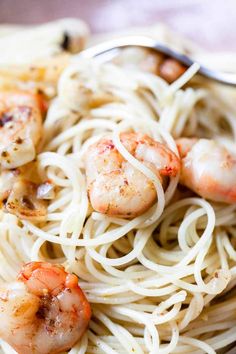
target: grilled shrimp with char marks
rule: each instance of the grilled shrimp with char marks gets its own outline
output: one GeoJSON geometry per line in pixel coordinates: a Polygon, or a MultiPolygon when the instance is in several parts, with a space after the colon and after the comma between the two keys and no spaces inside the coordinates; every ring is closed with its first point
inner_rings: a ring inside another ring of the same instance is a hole
{"type": "Polygon", "coordinates": [[[69,349],[79,340],[84,333],[88,325],[91,314],[90,306],[84,294],[78,285],[78,279],[75,275],[69,274],[60,266],[42,262],[32,262],[23,266],[16,282],[7,284],[0,288],[0,337],[11,345],[19,354],[53,354],[60,353],[69,349]]]}
{"type": "Polygon", "coordinates": [[[236,155],[234,155],[223,146],[216,141],[207,139],[199,139],[181,138],[176,141],[182,160],[182,165],[180,178],[180,182],[198,194],[202,197],[215,201],[227,203],[236,203],[236,155]]]}
{"type": "MultiPolygon", "coordinates": [[[[135,168],[127,161],[123,157],[115,147],[111,138],[108,135],[89,147],[85,155],[85,165],[87,180],[89,197],[93,208],[97,211],[108,215],[128,218],[140,215],[153,205],[157,197],[155,188],[152,182],[141,172],[135,168]]],[[[162,182],[164,176],[176,176],[180,169],[180,162],[178,157],[169,148],[146,135],[138,133],[121,133],[120,139],[125,148],[137,159],[154,172],[162,182]]]]}
{"type": "Polygon", "coordinates": [[[0,166],[5,169],[15,168],[31,161],[36,157],[36,149],[42,135],[42,113],[44,109],[43,101],[40,95],[22,91],[0,91],[0,166]]]}

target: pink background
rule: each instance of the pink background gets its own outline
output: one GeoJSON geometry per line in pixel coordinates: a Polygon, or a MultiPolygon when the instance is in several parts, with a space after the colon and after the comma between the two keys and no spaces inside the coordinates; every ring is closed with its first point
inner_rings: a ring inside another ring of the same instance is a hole
{"type": "Polygon", "coordinates": [[[63,17],[78,17],[84,19],[90,26],[93,32],[105,32],[115,30],[124,29],[131,26],[139,26],[151,24],[158,22],[163,22],[173,29],[193,39],[199,44],[211,50],[232,50],[236,51],[236,0],[0,0],[0,23],[17,23],[24,24],[39,23],[63,17]]]}

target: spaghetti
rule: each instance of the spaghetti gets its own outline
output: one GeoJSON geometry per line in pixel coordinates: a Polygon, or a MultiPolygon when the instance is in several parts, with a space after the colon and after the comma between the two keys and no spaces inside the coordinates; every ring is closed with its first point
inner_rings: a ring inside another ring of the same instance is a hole
{"type": "MultiPolygon", "coordinates": [[[[232,93],[227,89],[194,77],[198,70],[196,63],[171,85],[153,74],[119,67],[111,63],[101,64],[94,60],[88,61],[75,57],[62,74],[58,83],[58,93],[51,103],[44,125],[44,141],[42,149],[37,158],[37,171],[42,179],[49,179],[55,187],[55,197],[49,202],[46,220],[38,223],[22,220],[18,220],[16,216],[1,212],[0,231],[0,275],[3,281],[12,281],[23,262],[40,260],[63,264],[69,272],[74,272],[80,279],[80,284],[92,307],[93,316],[88,331],[77,345],[68,352],[72,354],[118,354],[133,353],[142,354],[193,353],[224,353],[231,348],[236,338],[236,297],[235,293],[236,275],[236,206],[212,202],[182,190],[178,184],[179,176],[170,178],[168,186],[164,189],[159,180],[152,171],[130,154],[120,142],[120,133],[125,131],[142,132],[156,140],[164,143],[178,155],[175,139],[182,136],[210,137],[218,140],[230,149],[234,148],[236,133],[235,108],[231,100],[232,93]],[[143,214],[130,220],[110,216],[93,211],[88,201],[83,157],[88,147],[107,133],[111,135],[116,149],[131,165],[152,181],[158,196],[157,203],[143,214]]],[[[2,342],[2,353],[14,353],[7,344],[2,342]]]]}

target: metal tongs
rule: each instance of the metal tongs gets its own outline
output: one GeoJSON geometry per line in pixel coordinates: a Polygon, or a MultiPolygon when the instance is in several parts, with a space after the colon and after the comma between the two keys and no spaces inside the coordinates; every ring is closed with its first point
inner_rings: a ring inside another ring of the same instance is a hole
{"type": "MultiPolygon", "coordinates": [[[[139,47],[156,51],[176,60],[181,63],[187,67],[188,67],[197,62],[188,56],[170,48],[168,46],[158,43],[156,40],[149,37],[141,36],[128,36],[121,38],[115,39],[108,41],[102,43],[91,47],[82,51],[79,55],[86,58],[92,58],[97,57],[103,55],[106,59],[106,55],[117,50],[128,47],[139,47]]],[[[223,72],[215,70],[210,69],[199,63],[200,67],[197,73],[207,78],[226,85],[232,86],[236,86],[236,74],[227,72],[223,72]]]]}

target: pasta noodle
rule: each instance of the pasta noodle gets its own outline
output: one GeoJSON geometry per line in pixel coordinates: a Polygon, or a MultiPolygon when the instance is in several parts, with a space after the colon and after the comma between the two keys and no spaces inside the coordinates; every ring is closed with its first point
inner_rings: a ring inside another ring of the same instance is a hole
{"type": "MultiPolygon", "coordinates": [[[[37,173],[44,179],[50,179],[56,187],[55,197],[49,202],[46,220],[38,223],[22,220],[13,215],[0,212],[0,278],[5,281],[11,281],[17,274],[21,264],[33,260],[41,260],[64,264],[67,270],[79,276],[80,284],[92,306],[93,315],[89,329],[80,342],[70,350],[69,354],[112,354],[135,353],[139,354],[198,353],[234,353],[236,337],[236,295],[235,291],[236,277],[236,205],[227,206],[195,196],[184,196],[178,188],[179,175],[171,178],[165,190],[156,175],[147,167],[128,152],[120,140],[120,133],[124,131],[142,132],[156,140],[164,143],[178,155],[175,139],[181,136],[211,137],[220,141],[231,150],[235,148],[236,129],[235,106],[232,102],[233,91],[194,76],[200,67],[195,64],[170,86],[161,78],[152,74],[119,67],[111,63],[102,64],[94,60],[87,60],[75,56],[68,67],[63,72],[57,85],[58,95],[52,100],[44,125],[44,140],[42,149],[37,158],[37,173]],[[152,181],[159,198],[154,206],[141,215],[129,220],[101,214],[92,210],[87,195],[83,157],[88,147],[107,133],[111,135],[115,146],[121,155],[135,168],[152,181]],[[223,122],[228,128],[222,128],[223,122]]],[[[1,342],[2,353],[15,353],[6,343],[1,342]]]]}

